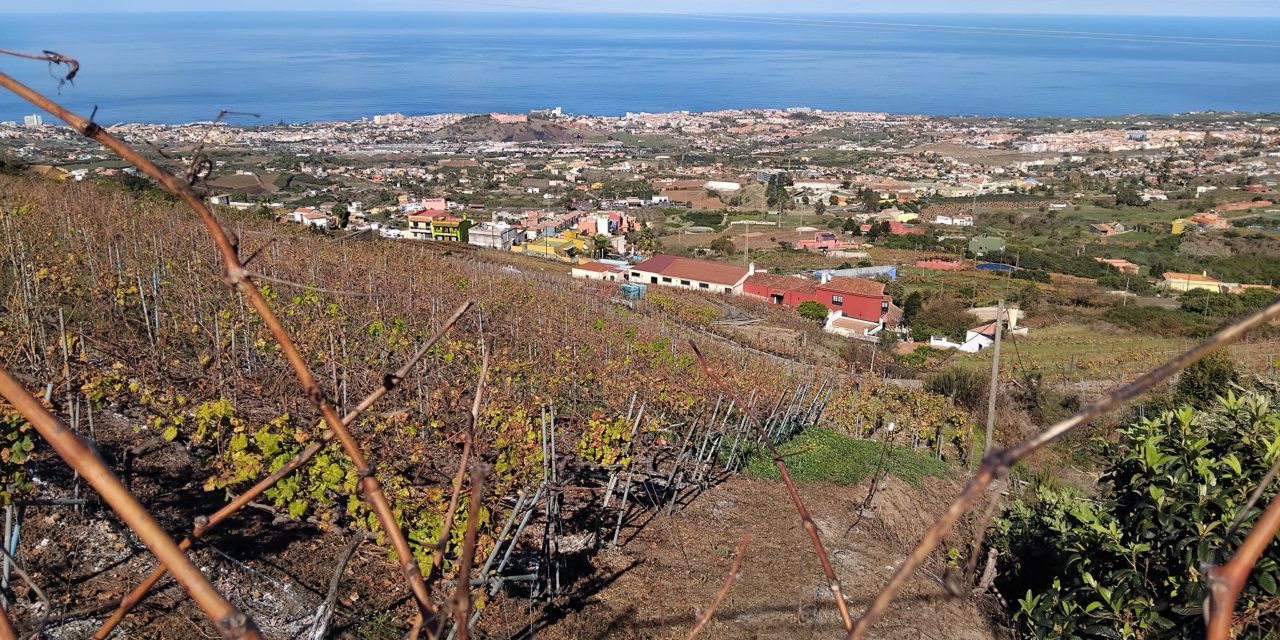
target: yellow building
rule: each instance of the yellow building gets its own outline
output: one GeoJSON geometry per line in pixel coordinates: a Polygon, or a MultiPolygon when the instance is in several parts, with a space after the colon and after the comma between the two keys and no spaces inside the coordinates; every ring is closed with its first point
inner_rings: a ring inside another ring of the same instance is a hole
{"type": "Polygon", "coordinates": [[[1184,232],[1188,221],[1183,218],[1179,218],[1171,221],[1171,228],[1170,233],[1174,235],[1179,235],[1184,232]]]}
{"type": "Polygon", "coordinates": [[[511,251],[541,258],[556,260],[571,264],[575,262],[578,256],[586,255],[587,251],[586,244],[576,231],[566,231],[560,236],[547,236],[523,244],[512,246],[511,251]]]}
{"type": "Polygon", "coordinates": [[[908,212],[904,211],[899,213],[895,216],[897,222],[904,223],[915,221],[919,219],[919,213],[908,212]]]}
{"type": "Polygon", "coordinates": [[[1201,289],[1213,292],[1225,292],[1230,285],[1216,279],[1203,274],[1195,274],[1171,272],[1166,272],[1163,279],[1158,286],[1167,290],[1185,292],[1195,289],[1201,289]]]}

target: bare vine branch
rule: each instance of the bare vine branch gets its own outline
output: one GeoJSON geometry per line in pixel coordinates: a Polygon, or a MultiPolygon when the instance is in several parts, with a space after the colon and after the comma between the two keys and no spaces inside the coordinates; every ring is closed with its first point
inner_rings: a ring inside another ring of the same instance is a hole
{"type": "Polygon", "coordinates": [[[835,600],[844,628],[848,630],[852,629],[852,622],[839,580],[831,564],[822,542],[816,525],[812,519],[799,494],[782,457],[763,428],[763,424],[750,404],[744,403],[739,395],[717,374],[710,367],[707,361],[695,343],[690,341],[690,345],[703,371],[721,391],[743,409],[759,437],[767,448],[778,470],[805,529],[811,540],[835,600]]]}
{"type": "Polygon", "coordinates": [[[77,60],[68,56],[55,52],[46,50],[39,54],[34,54],[4,49],[0,49],[0,54],[36,60],[49,62],[51,66],[62,65],[66,65],[68,69],[66,74],[59,81],[59,87],[66,83],[72,83],[78,72],[80,66],[77,60]]]}
{"type": "Polygon", "coordinates": [[[710,620],[738,577],[747,546],[751,537],[751,529],[745,530],[740,543],[735,552],[735,556],[723,585],[710,605],[702,612],[686,637],[686,640],[693,640],[701,630],[710,620]]]}
{"type": "MultiPolygon", "coordinates": [[[[1139,395],[1214,352],[1238,340],[1251,330],[1280,316],[1280,297],[1267,307],[1221,330],[1202,343],[1108,394],[1071,417],[1057,423],[1024,441],[1004,449],[995,450],[985,457],[978,471],[961,493],[925,534],[921,541],[898,568],[858,620],[848,637],[852,640],[862,639],[881,616],[912,574],[951,530],[957,520],[976,503],[994,480],[1008,472],[1012,465],[1043,447],[1139,395]]],[[[1280,507],[1274,501],[1268,512],[1276,508],[1276,526],[1280,527],[1280,507]]],[[[1243,569],[1235,568],[1228,571],[1231,577],[1242,570],[1246,575],[1252,561],[1243,569]]]]}
{"type": "Polygon", "coordinates": [[[251,621],[220,594],[159,524],[81,437],[65,426],[4,369],[0,367],[0,393],[38,432],[67,464],[77,471],[103,498],[157,558],[167,566],[182,587],[213,622],[215,627],[224,637],[258,639],[260,635],[251,621]]]}

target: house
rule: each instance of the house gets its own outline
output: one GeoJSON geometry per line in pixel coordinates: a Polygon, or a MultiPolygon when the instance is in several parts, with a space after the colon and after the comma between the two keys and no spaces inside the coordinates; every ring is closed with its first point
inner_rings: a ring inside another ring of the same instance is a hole
{"type": "Polygon", "coordinates": [[[423,210],[409,215],[407,218],[409,224],[408,237],[415,239],[426,240],[432,239],[432,224],[435,217],[445,215],[444,210],[423,210]]]}
{"type": "Polygon", "coordinates": [[[592,262],[581,262],[571,268],[571,276],[575,278],[616,282],[625,280],[627,267],[601,262],[590,261],[592,262]]]}
{"type": "Polygon", "coordinates": [[[934,224],[951,226],[966,227],[970,227],[974,226],[974,217],[967,215],[938,215],[933,219],[934,224]]]}
{"type": "Polygon", "coordinates": [[[545,259],[549,259],[571,264],[575,262],[577,257],[587,253],[586,244],[575,231],[567,231],[561,236],[544,236],[523,244],[512,246],[511,251],[545,259]]]}
{"type": "Polygon", "coordinates": [[[743,286],[743,293],[765,299],[773,303],[793,308],[806,301],[817,301],[816,292],[818,283],[811,279],[800,276],[788,276],[764,273],[757,273],[747,278],[743,286]]]}
{"type": "Polygon", "coordinates": [[[831,311],[823,327],[825,332],[850,338],[865,340],[876,340],[875,336],[885,327],[885,322],[872,322],[846,316],[842,311],[831,311]]]}
{"type": "Polygon", "coordinates": [[[994,344],[996,325],[994,321],[966,331],[964,342],[955,342],[946,337],[930,337],[929,346],[941,349],[955,349],[968,353],[976,353],[994,344]]]}
{"type": "Polygon", "coordinates": [[[1116,269],[1123,274],[1134,275],[1138,275],[1140,271],[1140,266],[1125,259],[1094,258],[1100,263],[1116,269]]]}
{"type": "Polygon", "coordinates": [[[1170,233],[1173,235],[1180,235],[1184,232],[1189,221],[1184,218],[1177,218],[1170,222],[1170,233]]]}
{"type": "Polygon", "coordinates": [[[487,248],[508,251],[520,239],[520,229],[507,223],[494,220],[489,222],[480,223],[470,228],[468,235],[468,243],[472,245],[487,248]]]}
{"type": "Polygon", "coordinates": [[[1227,229],[1230,225],[1228,221],[1219,214],[1215,212],[1198,213],[1188,218],[1188,222],[1198,226],[1201,229],[1219,229],[1227,229]]]}
{"type": "Polygon", "coordinates": [[[991,253],[997,253],[1005,251],[1006,245],[1004,239],[990,236],[984,235],[971,239],[968,246],[970,253],[976,256],[982,256],[991,253]]]}
{"type": "Polygon", "coordinates": [[[1207,276],[1207,272],[1196,274],[1172,272],[1165,272],[1161,281],[1156,286],[1172,291],[1186,292],[1196,289],[1201,289],[1214,292],[1222,292],[1228,289],[1227,284],[1214,278],[1207,276]]]}
{"type": "Polygon", "coordinates": [[[833,311],[841,311],[846,316],[860,320],[878,323],[889,315],[893,306],[891,297],[884,293],[884,284],[871,280],[849,277],[835,277],[816,286],[815,299],[833,311]]]}
{"type": "Polygon", "coordinates": [[[754,265],[744,267],[722,263],[659,254],[631,267],[628,274],[628,281],[646,284],[656,284],[709,292],[729,294],[742,294],[745,280],[755,273],[754,265]]]}
{"type": "Polygon", "coordinates": [[[289,218],[291,221],[311,227],[322,228],[327,228],[329,224],[328,216],[324,213],[313,207],[299,207],[289,214],[289,218]]]}
{"type": "Polygon", "coordinates": [[[812,240],[800,240],[795,243],[794,247],[798,249],[821,252],[836,251],[859,247],[859,242],[854,242],[841,240],[835,232],[829,231],[816,231],[812,240]]]}
{"type": "Polygon", "coordinates": [[[474,224],[474,220],[449,216],[435,216],[431,223],[431,239],[439,241],[469,243],[469,230],[474,224]]]}
{"type": "Polygon", "coordinates": [[[1117,225],[1102,223],[1089,224],[1089,228],[1092,233],[1105,237],[1114,236],[1121,231],[1115,227],[1117,225]]]}

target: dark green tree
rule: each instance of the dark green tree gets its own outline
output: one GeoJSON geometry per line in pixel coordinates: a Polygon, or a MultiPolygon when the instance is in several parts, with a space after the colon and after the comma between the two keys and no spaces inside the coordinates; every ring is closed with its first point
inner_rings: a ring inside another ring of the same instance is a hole
{"type": "Polygon", "coordinates": [[[349,213],[348,208],[346,205],[339,203],[334,206],[332,210],[333,215],[337,218],[337,224],[339,229],[344,229],[348,226],[349,220],[349,213]]]}
{"type": "Polygon", "coordinates": [[[829,312],[827,307],[821,303],[811,300],[800,303],[797,308],[797,313],[802,317],[815,322],[825,322],[828,316],[829,312]]]}

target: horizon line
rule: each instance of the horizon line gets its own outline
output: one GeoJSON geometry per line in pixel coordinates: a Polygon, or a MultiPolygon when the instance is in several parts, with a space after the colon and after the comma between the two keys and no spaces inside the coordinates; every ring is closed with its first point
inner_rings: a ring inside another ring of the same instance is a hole
{"type": "MultiPolygon", "coordinates": [[[[130,14],[173,15],[180,14],[235,14],[240,13],[325,14],[555,14],[604,15],[655,17],[666,15],[674,17],[694,17],[706,14],[700,12],[682,11],[602,10],[585,7],[568,9],[481,6],[456,9],[442,7],[424,8],[308,9],[270,8],[244,8],[220,11],[202,8],[153,10],[137,9],[78,11],[68,9],[36,10],[7,10],[0,7],[0,14],[15,15],[107,15],[130,14]]],[[[872,11],[811,10],[799,9],[787,11],[755,12],[715,12],[721,15],[747,16],[838,15],[939,15],[1069,17],[1081,17],[1188,18],[1244,19],[1249,18],[1276,19],[1280,14],[1213,14],[1173,13],[1169,14],[1017,11],[967,11],[939,9],[924,10],[872,11]]]]}

